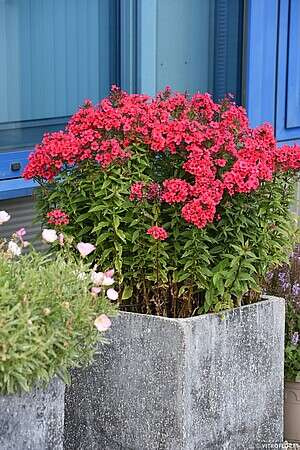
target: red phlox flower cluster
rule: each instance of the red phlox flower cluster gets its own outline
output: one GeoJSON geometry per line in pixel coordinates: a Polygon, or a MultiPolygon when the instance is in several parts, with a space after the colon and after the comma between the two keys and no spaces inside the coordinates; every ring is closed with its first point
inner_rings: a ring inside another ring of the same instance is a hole
{"type": "Polygon", "coordinates": [[[23,176],[26,179],[30,179],[36,177],[42,178],[46,180],[50,180],[60,172],[64,165],[72,166],[80,157],[82,153],[77,139],[72,135],[61,132],[55,132],[50,134],[45,134],[41,144],[36,146],[35,152],[29,155],[29,162],[25,169],[23,176]]]}
{"type": "Polygon", "coordinates": [[[154,239],[159,240],[163,240],[167,239],[168,235],[168,234],[164,228],[162,227],[157,226],[153,226],[147,230],[147,234],[152,236],[154,239]]]}
{"type": "Polygon", "coordinates": [[[130,95],[113,86],[110,96],[94,106],[89,100],[73,115],[65,131],[46,135],[31,157],[23,175],[26,179],[35,178],[50,180],[66,167],[82,164],[87,159],[104,170],[109,164],[122,164],[141,147],[148,152],[147,156],[154,161],[165,161],[170,175],[160,180],[160,185],[154,181],[157,177],[153,176],[153,183],[136,182],[131,186],[130,200],[159,200],[165,204],[181,203],[182,215],[186,221],[200,228],[213,221],[216,214],[216,209],[225,195],[235,195],[239,193],[248,193],[259,188],[262,182],[271,181],[275,171],[300,170],[300,146],[277,148],[272,127],[268,123],[251,130],[245,109],[236,105],[228,98],[219,104],[214,102],[209,94],[196,94],[191,97],[178,93],[172,94],[170,88],[158,94],[154,100],[147,96],[136,94],[130,95]]]}
{"type": "Polygon", "coordinates": [[[137,182],[133,184],[132,184],[129,198],[131,201],[134,200],[142,200],[144,195],[145,183],[143,182],[137,182]]]}
{"type": "Polygon", "coordinates": [[[159,200],[161,199],[161,188],[158,182],[151,182],[147,184],[144,182],[136,182],[131,185],[130,195],[129,198],[131,201],[136,200],[141,200],[146,199],[150,201],[159,200]]]}
{"type": "Polygon", "coordinates": [[[150,182],[147,186],[147,200],[151,201],[156,200],[160,200],[161,198],[161,188],[158,182],[150,182]]]}
{"type": "Polygon", "coordinates": [[[56,209],[52,211],[48,213],[47,212],[48,223],[54,225],[58,226],[63,225],[68,225],[69,223],[69,218],[68,214],[59,209],[56,209]]]}
{"type": "Polygon", "coordinates": [[[189,194],[189,189],[190,187],[188,183],[184,180],[180,179],[174,179],[169,179],[164,181],[163,183],[163,187],[162,200],[170,204],[184,202],[187,198],[189,194]]]}
{"type": "Polygon", "coordinates": [[[291,146],[285,145],[283,145],[283,146],[277,149],[276,156],[276,162],[278,166],[283,168],[282,169],[286,171],[289,170],[299,170],[300,168],[300,146],[296,145],[291,146]]]}

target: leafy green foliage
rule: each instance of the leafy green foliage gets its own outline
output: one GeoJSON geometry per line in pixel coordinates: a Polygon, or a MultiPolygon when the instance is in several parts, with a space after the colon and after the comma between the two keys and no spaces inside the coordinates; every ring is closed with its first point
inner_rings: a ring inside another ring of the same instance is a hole
{"type": "Polygon", "coordinates": [[[57,179],[42,186],[39,196],[38,205],[41,220],[45,219],[47,212],[60,207],[70,216],[70,223],[63,231],[84,241],[95,243],[97,250],[91,257],[105,270],[114,265],[123,290],[121,308],[132,311],[178,317],[185,317],[195,314],[222,310],[255,301],[260,295],[262,282],[269,269],[286,261],[295,241],[296,222],[289,208],[294,199],[296,176],[291,172],[279,173],[269,182],[261,182],[261,188],[248,194],[237,194],[222,202],[218,208],[220,219],[202,229],[198,229],[182,220],[179,204],[171,205],[167,208],[161,208],[159,202],[129,202],[130,187],[134,181],[158,181],[174,174],[174,166],[179,177],[181,169],[174,156],[167,153],[157,156],[146,151],[142,145],[136,145],[133,157],[119,165],[113,164],[103,171],[92,161],[86,161],[70,170],[62,171],[57,179]],[[169,236],[166,241],[156,241],[145,232],[156,223],[163,224],[169,236]]]}
{"type": "Polygon", "coordinates": [[[21,390],[27,391],[37,384],[49,382],[54,375],[59,375],[66,383],[68,379],[68,368],[87,364],[92,358],[95,351],[96,344],[104,338],[94,325],[95,318],[102,313],[112,314],[114,310],[105,296],[93,297],[90,292],[91,282],[88,266],[58,253],[55,258],[34,252],[22,255],[17,259],[12,259],[5,253],[0,251],[0,394],[14,393],[21,390]]]}

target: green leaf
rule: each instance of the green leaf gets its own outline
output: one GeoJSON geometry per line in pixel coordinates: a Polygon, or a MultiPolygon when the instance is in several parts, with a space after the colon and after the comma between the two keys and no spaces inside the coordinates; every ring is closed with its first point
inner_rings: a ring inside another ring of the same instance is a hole
{"type": "Polygon", "coordinates": [[[115,230],[117,230],[120,224],[120,218],[117,216],[113,216],[113,222],[115,230]]]}
{"type": "Polygon", "coordinates": [[[107,232],[106,232],[102,234],[97,238],[96,245],[97,245],[104,241],[109,237],[111,237],[111,233],[107,232]]]}
{"type": "Polygon", "coordinates": [[[126,243],[126,236],[124,232],[122,230],[118,229],[115,231],[117,236],[125,243],[126,243]]]}
{"type": "Polygon", "coordinates": [[[132,296],[133,290],[131,286],[126,285],[123,291],[122,296],[122,300],[124,300],[128,299],[132,296]]]}

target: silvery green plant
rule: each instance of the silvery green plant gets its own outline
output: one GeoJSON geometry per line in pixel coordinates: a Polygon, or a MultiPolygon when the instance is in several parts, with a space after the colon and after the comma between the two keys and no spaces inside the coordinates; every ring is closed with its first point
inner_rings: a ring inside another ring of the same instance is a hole
{"type": "MultiPolygon", "coordinates": [[[[53,243],[56,241],[63,251],[53,254],[38,253],[31,248],[26,252],[22,252],[23,248],[31,245],[23,239],[27,231],[23,228],[13,235],[10,241],[1,240],[0,247],[0,394],[9,394],[21,391],[28,391],[39,385],[45,386],[55,374],[68,383],[70,368],[88,364],[92,359],[98,342],[104,341],[103,333],[112,325],[108,316],[115,314],[115,308],[108,299],[117,300],[118,294],[113,288],[113,269],[104,273],[98,272],[95,266],[92,270],[85,257],[95,249],[93,245],[81,242],[77,244],[78,258],[68,252],[68,245],[62,234],[58,236],[55,230],[47,229],[42,232],[44,241],[53,243]]],[[[0,225],[8,221],[11,217],[4,211],[0,211],[0,225]]]]}

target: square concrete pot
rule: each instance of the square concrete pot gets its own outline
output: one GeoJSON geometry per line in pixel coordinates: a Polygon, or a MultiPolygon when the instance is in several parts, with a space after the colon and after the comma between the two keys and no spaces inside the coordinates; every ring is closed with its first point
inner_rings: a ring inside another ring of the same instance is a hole
{"type": "Polygon", "coordinates": [[[300,444],[300,382],[291,382],[285,381],[285,391],[284,414],[284,436],[287,441],[292,443],[296,443],[300,444]]]}
{"type": "Polygon", "coordinates": [[[71,386],[66,389],[65,431],[65,449],[146,450],[164,449],[175,450],[210,449],[238,449],[263,448],[263,444],[283,441],[283,365],[284,343],[284,300],[270,297],[263,301],[219,314],[209,314],[187,319],[174,319],[130,313],[120,313],[108,334],[109,344],[100,348],[94,363],[87,369],[73,371],[71,386]]]}
{"type": "Polygon", "coordinates": [[[64,395],[65,385],[55,377],[46,389],[35,389],[29,393],[25,393],[14,395],[0,396],[0,450],[63,450],[64,410],[64,395]]]}

